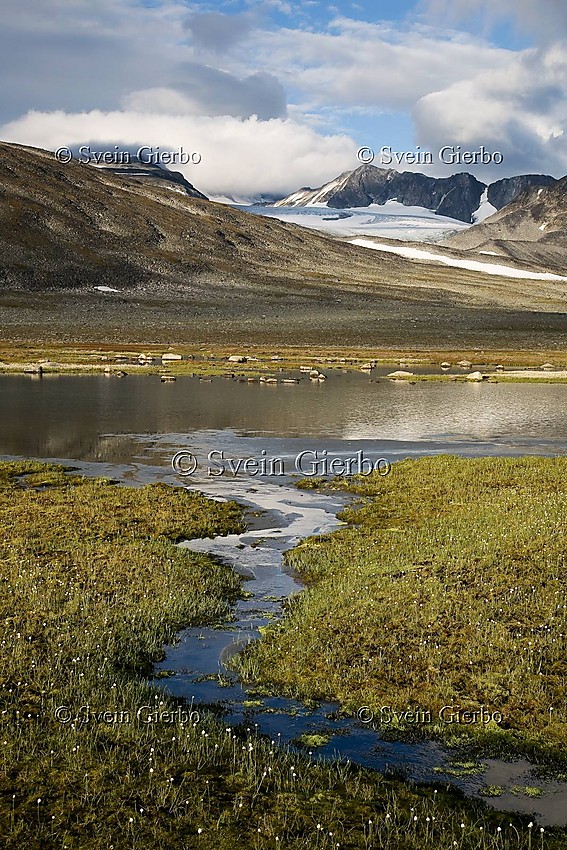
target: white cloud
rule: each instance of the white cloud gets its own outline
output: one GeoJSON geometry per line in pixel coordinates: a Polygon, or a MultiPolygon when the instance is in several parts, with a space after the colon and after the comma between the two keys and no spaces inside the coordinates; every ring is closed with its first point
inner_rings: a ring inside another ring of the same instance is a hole
{"type": "Polygon", "coordinates": [[[452,143],[460,144],[463,150],[476,150],[481,143],[489,150],[500,150],[505,156],[504,164],[487,172],[492,179],[523,172],[550,172],[558,177],[567,172],[567,138],[564,131],[567,108],[567,42],[540,49],[527,50],[511,56],[506,68],[487,71],[479,70],[471,79],[457,82],[422,98],[412,110],[418,138],[432,148],[452,143]]]}
{"type": "Polygon", "coordinates": [[[123,95],[146,84],[154,86],[170,84],[172,80],[183,83],[185,79],[179,77],[179,64],[195,57],[185,41],[187,35],[184,24],[192,6],[169,2],[149,8],[133,0],[39,0],[19,0],[3,11],[0,32],[0,120],[6,121],[32,109],[59,109],[76,110],[97,108],[108,109],[115,108],[123,95]]]}
{"type": "Polygon", "coordinates": [[[0,129],[2,136],[10,141],[54,150],[63,145],[74,147],[92,142],[92,150],[112,150],[115,143],[133,151],[142,145],[160,146],[161,151],[183,149],[190,154],[194,151],[201,153],[202,162],[195,166],[171,166],[175,170],[181,170],[198,189],[210,195],[231,194],[287,193],[300,186],[309,184],[318,185],[339,173],[357,166],[355,142],[344,136],[321,136],[308,127],[288,119],[274,119],[262,121],[254,117],[244,120],[228,116],[216,117],[191,116],[129,111],[104,112],[95,110],[87,113],[33,112],[0,129]]]}
{"type": "MultiPolygon", "coordinates": [[[[283,30],[265,34],[259,42],[258,54],[287,86],[302,93],[304,110],[321,110],[346,120],[344,110],[359,111],[365,109],[377,116],[383,111],[409,111],[415,127],[414,142],[435,154],[445,145],[461,145],[462,150],[476,151],[481,144],[488,150],[500,150],[505,158],[503,165],[489,168],[462,165],[450,168],[439,164],[427,172],[446,175],[456,170],[471,170],[481,179],[489,181],[528,171],[548,172],[560,177],[567,172],[567,136],[564,132],[567,115],[567,42],[543,40],[540,47],[515,51],[494,46],[487,40],[456,31],[441,30],[420,24],[402,27],[388,22],[374,24],[337,17],[327,32],[283,30]]],[[[518,6],[521,22],[527,26],[537,12],[537,3],[525,0],[518,6]]],[[[379,147],[388,140],[366,138],[360,142],[379,147]]],[[[499,11],[512,12],[512,0],[506,0],[499,11]]],[[[553,0],[543,0],[542,11],[555,6],[553,0]]],[[[556,18],[561,21],[567,14],[564,10],[556,18]]],[[[551,32],[549,18],[544,31],[551,32]]]]}
{"type": "Polygon", "coordinates": [[[411,29],[396,29],[392,23],[374,24],[341,18],[334,21],[329,31],[311,32],[287,29],[264,33],[257,37],[255,59],[268,67],[283,81],[300,92],[313,106],[356,107],[373,107],[377,110],[410,108],[424,95],[444,88],[448,82],[468,78],[480,67],[504,68],[510,59],[510,52],[459,33],[442,33],[422,26],[411,29]]]}
{"type": "Polygon", "coordinates": [[[285,117],[287,113],[287,104],[285,91],[275,76],[264,72],[256,72],[242,79],[225,71],[221,71],[192,61],[183,66],[185,76],[191,79],[190,84],[172,87],[155,87],[134,91],[122,98],[122,103],[142,111],[157,111],[167,113],[171,110],[174,114],[180,111],[185,114],[216,116],[223,115],[245,118],[255,115],[264,120],[276,117],[285,117]]]}

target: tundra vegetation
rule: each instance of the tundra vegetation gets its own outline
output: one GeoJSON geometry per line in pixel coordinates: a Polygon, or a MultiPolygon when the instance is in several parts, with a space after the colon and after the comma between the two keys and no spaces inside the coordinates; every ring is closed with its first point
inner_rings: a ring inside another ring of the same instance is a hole
{"type": "Polygon", "coordinates": [[[200,495],[162,485],[128,489],[106,480],[78,477],[62,467],[31,462],[0,463],[0,697],[2,705],[0,741],[0,833],[5,850],[234,850],[369,848],[399,850],[534,848],[561,850],[564,832],[545,829],[518,817],[490,812],[480,804],[464,801],[440,782],[436,788],[415,786],[340,762],[317,762],[303,745],[301,753],[260,737],[254,724],[234,729],[198,705],[183,705],[144,678],[181,626],[218,623],[230,617],[230,604],[243,590],[233,571],[209,558],[174,546],[179,539],[240,531],[243,522],[238,506],[213,502],[200,495]]]}
{"type": "Polygon", "coordinates": [[[310,538],[288,552],[288,563],[303,579],[308,589],[290,599],[284,619],[268,627],[260,640],[237,659],[243,677],[298,698],[337,700],[352,713],[364,706],[386,734],[428,734],[465,742],[487,752],[522,752],[544,762],[566,764],[567,586],[565,532],[567,517],[567,458],[463,458],[439,456],[395,463],[390,474],[334,480],[329,486],[340,487],[361,498],[341,513],[348,525],[329,535],[310,538]]]}

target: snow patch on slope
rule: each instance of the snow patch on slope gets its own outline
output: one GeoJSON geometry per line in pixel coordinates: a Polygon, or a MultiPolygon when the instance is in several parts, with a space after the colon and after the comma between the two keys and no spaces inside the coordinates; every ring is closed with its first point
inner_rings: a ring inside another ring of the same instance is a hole
{"type": "Polygon", "coordinates": [[[497,212],[497,208],[492,205],[488,200],[488,186],[481,197],[479,207],[473,214],[472,218],[475,225],[483,221],[490,216],[497,212]]]}
{"type": "Polygon", "coordinates": [[[506,277],[537,280],[548,280],[565,281],[567,278],[550,273],[537,273],[524,270],[519,270],[512,267],[476,261],[450,257],[407,246],[393,246],[365,239],[348,240],[353,244],[363,247],[397,254],[409,259],[424,260],[431,261],[454,267],[475,271],[491,275],[497,275],[506,277]]]}

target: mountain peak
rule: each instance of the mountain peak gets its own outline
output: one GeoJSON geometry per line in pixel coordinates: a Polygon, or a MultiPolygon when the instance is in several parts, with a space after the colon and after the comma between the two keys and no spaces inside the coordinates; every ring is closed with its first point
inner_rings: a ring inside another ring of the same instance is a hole
{"type": "Polygon", "coordinates": [[[486,189],[485,185],[469,174],[463,173],[446,178],[432,178],[420,173],[400,172],[390,168],[380,168],[371,164],[363,164],[352,171],[345,172],[334,180],[314,190],[300,190],[279,201],[277,206],[297,206],[324,205],[336,209],[356,207],[366,207],[372,204],[384,204],[391,199],[408,206],[419,206],[433,211],[438,214],[472,224],[474,214],[479,207],[481,198],[486,189]]]}

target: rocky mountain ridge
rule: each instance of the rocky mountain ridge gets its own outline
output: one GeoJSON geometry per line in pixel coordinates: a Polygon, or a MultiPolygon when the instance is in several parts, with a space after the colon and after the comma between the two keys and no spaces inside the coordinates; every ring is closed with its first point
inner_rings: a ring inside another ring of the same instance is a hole
{"type": "Polygon", "coordinates": [[[521,175],[517,177],[507,178],[489,186],[479,181],[473,175],[463,172],[444,178],[434,178],[418,172],[402,172],[389,168],[382,168],[372,165],[361,165],[357,169],[343,173],[333,180],[316,189],[305,187],[289,195],[275,205],[298,207],[324,204],[333,209],[364,207],[374,204],[383,204],[394,200],[404,205],[424,207],[438,214],[471,224],[475,222],[475,215],[486,200],[498,210],[527,188],[534,186],[540,187],[550,185],[557,181],[548,175],[521,175]]]}
{"type": "Polygon", "coordinates": [[[493,183],[488,186],[487,195],[487,199],[498,211],[512,202],[523,193],[533,188],[542,188],[556,184],[557,180],[549,175],[537,174],[526,174],[502,179],[493,183]]]}

